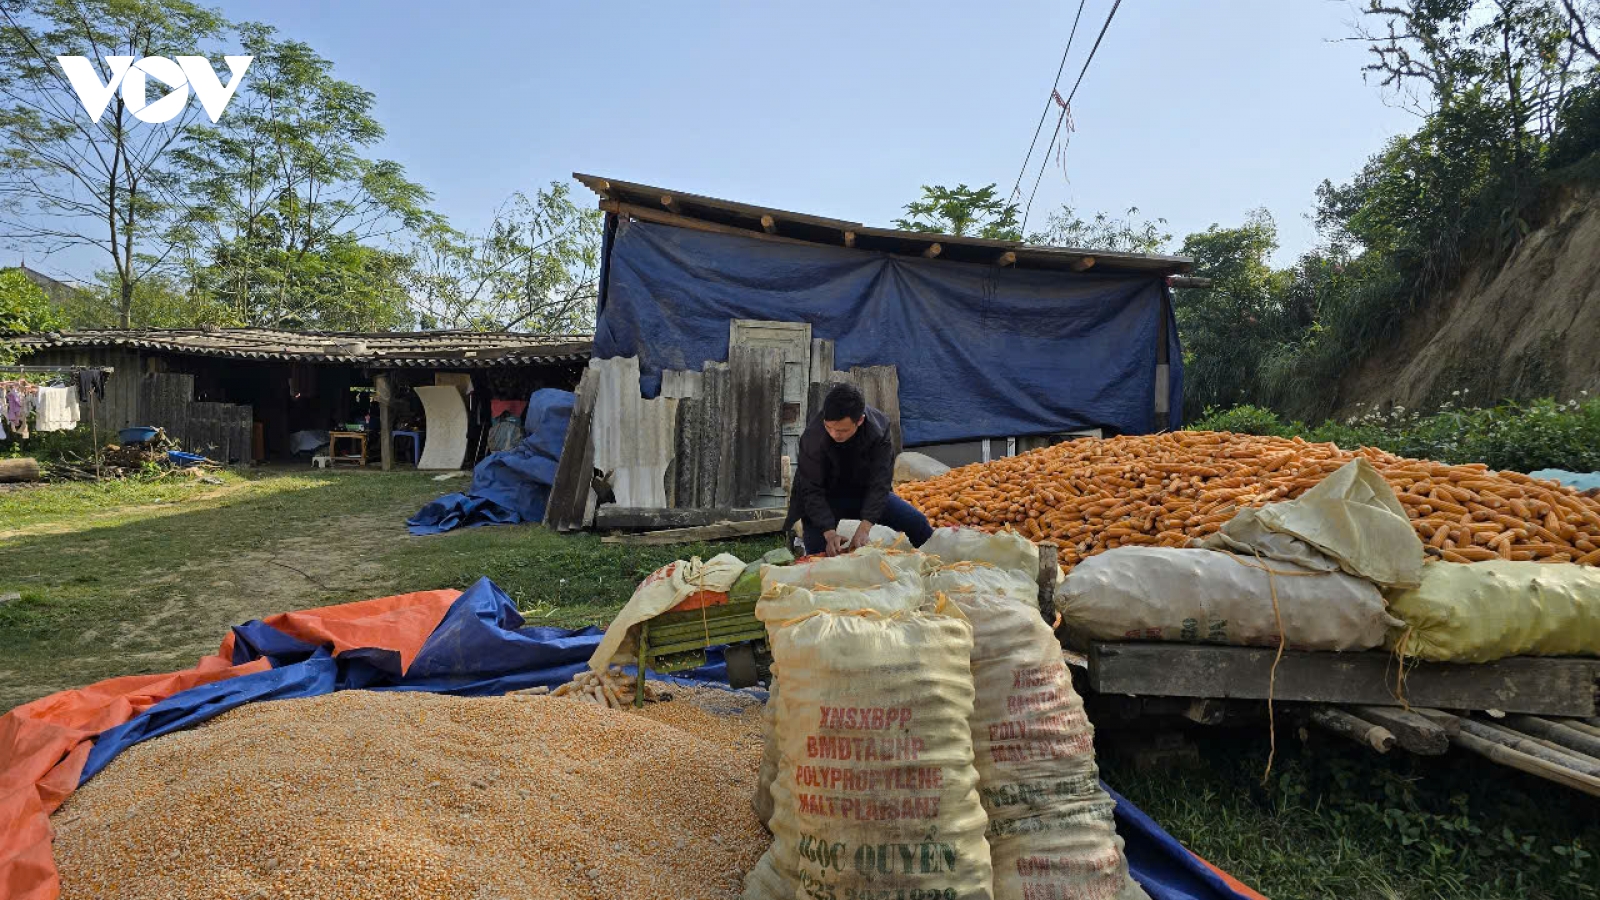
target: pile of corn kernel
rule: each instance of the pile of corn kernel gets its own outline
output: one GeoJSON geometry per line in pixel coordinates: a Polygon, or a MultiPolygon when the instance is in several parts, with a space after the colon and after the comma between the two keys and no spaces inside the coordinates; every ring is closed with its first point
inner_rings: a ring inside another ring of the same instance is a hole
{"type": "Polygon", "coordinates": [[[459,698],[429,693],[345,691],[314,698],[250,704],[199,727],[134,746],[69,798],[52,820],[64,898],[225,898],[234,899],[403,897],[487,900],[738,897],[744,876],[771,840],[749,806],[762,749],[759,701],[727,690],[673,688],[674,700],[624,712],[560,697],[459,698]]]}

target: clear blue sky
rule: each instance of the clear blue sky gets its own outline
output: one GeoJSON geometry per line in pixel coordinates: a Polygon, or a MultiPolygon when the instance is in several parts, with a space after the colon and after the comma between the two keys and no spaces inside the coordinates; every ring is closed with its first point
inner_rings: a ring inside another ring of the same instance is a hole
{"type": "MultiPolygon", "coordinates": [[[[1013,186],[1077,9],[1074,2],[671,2],[408,3],[371,0],[231,0],[221,5],[229,19],[268,21],[333,60],[338,75],[374,92],[388,136],[378,155],[397,160],[435,195],[435,206],[460,227],[480,228],[507,194],[580,171],[886,226],[925,183],[1013,186]]],[[[1065,201],[1086,212],[1134,207],[1168,220],[1175,248],[1187,232],[1241,222],[1248,210],[1263,205],[1277,218],[1283,243],[1275,261],[1286,265],[1316,240],[1307,216],[1321,179],[1345,180],[1389,137],[1419,124],[1362,80],[1363,46],[1339,41],[1357,14],[1350,3],[1333,0],[1124,0],[1072,106],[1076,124],[1063,171],[1051,160],[1034,206],[1034,223],[1065,201]]],[[[1113,1],[1088,0],[1061,86],[1066,95],[1113,1]]],[[[46,266],[85,277],[96,261],[62,253],[46,266]]],[[[1032,186],[1038,153],[1023,183],[1032,186]]]]}

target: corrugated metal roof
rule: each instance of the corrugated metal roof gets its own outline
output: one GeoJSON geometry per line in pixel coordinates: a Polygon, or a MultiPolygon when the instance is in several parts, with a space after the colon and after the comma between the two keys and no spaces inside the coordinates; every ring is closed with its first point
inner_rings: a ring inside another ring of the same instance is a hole
{"type": "Polygon", "coordinates": [[[445,331],[357,333],[353,332],[302,332],[260,328],[146,329],[56,332],[18,336],[12,340],[27,349],[67,347],[114,347],[249,360],[280,360],[361,365],[376,368],[477,368],[585,361],[591,353],[591,335],[536,335],[501,332],[445,331]]]}
{"type": "Polygon", "coordinates": [[[573,177],[601,197],[601,208],[645,220],[770,240],[851,247],[856,249],[936,258],[941,260],[1077,272],[1094,271],[1132,272],[1171,276],[1191,272],[1194,261],[1186,257],[1040,245],[869,227],[860,223],[794,212],[574,172],[573,177]]]}

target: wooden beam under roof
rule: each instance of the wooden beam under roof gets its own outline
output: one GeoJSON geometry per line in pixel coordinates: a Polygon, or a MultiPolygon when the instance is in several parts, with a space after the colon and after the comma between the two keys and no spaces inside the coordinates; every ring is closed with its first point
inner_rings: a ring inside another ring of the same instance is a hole
{"type": "Polygon", "coordinates": [[[610,200],[603,200],[598,204],[601,210],[631,217],[641,220],[699,231],[810,246],[817,246],[814,242],[795,239],[755,230],[725,225],[685,216],[675,215],[664,210],[638,206],[610,200]]]}
{"type": "Polygon", "coordinates": [[[679,204],[693,207],[697,210],[711,210],[749,219],[756,219],[763,214],[771,215],[778,221],[814,226],[835,230],[859,230],[861,223],[767,207],[761,207],[714,197],[573,172],[574,178],[596,193],[610,199],[637,205],[655,205],[655,198],[670,193],[679,204]]]}

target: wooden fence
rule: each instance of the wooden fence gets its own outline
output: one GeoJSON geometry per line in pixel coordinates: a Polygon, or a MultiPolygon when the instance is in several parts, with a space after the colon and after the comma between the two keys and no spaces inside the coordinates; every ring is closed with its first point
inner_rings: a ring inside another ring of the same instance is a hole
{"type": "Polygon", "coordinates": [[[139,423],[161,428],[186,451],[203,455],[219,463],[250,463],[252,454],[253,415],[252,406],[194,401],[194,376],[185,374],[150,374],[140,380],[139,423]]]}

